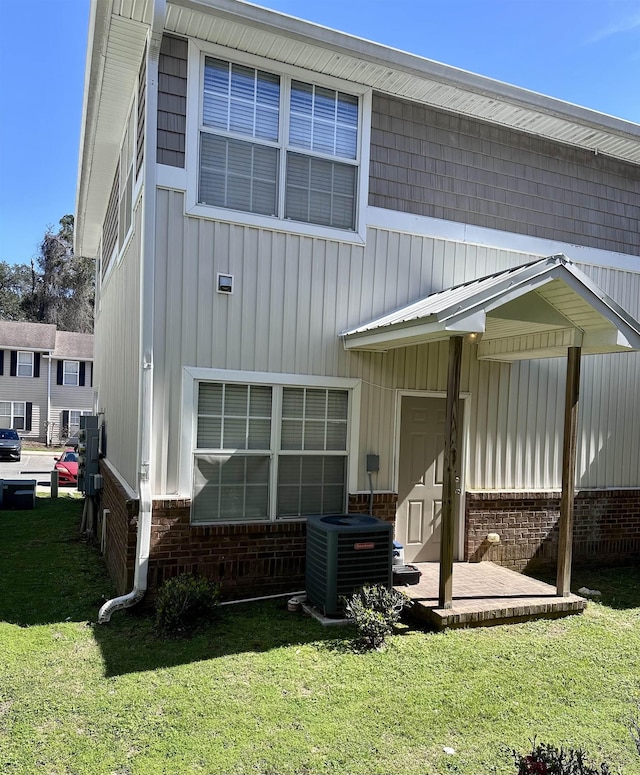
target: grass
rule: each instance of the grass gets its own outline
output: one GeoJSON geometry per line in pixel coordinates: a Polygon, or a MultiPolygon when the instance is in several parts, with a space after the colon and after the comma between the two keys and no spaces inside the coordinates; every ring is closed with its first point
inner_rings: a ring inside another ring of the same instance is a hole
{"type": "Polygon", "coordinates": [[[351,646],[353,630],[326,628],[300,614],[288,613],[284,601],[224,607],[218,621],[189,640],[161,640],[155,636],[149,619],[134,610],[115,614],[110,625],[94,625],[100,600],[113,593],[96,550],[78,539],[81,502],[68,496],[55,501],[40,498],[34,512],[0,512],[3,527],[0,555],[0,771],[7,774],[86,775],[399,775],[513,775],[509,747],[525,751],[531,739],[586,748],[594,760],[604,761],[628,775],[640,775],[640,761],[628,729],[634,703],[640,695],[640,568],[578,573],[575,585],[602,589],[602,602],[591,604],[581,617],[438,634],[403,627],[383,652],[357,653],[351,646]],[[452,756],[443,752],[445,745],[456,749],[452,756]]]}

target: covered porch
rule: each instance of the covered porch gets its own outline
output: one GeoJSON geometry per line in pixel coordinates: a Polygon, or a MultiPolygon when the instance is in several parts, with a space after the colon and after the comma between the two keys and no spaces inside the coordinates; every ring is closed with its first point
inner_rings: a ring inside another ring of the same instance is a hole
{"type": "Polygon", "coordinates": [[[443,423],[444,449],[440,522],[439,563],[425,564],[422,583],[410,593],[421,597],[421,606],[443,626],[465,626],[490,620],[513,620],[515,606],[520,611],[516,616],[554,615],[582,610],[584,602],[570,593],[576,466],[577,423],[579,403],[580,365],[582,355],[640,350],[640,324],[563,255],[555,255],[440,291],[342,334],[345,349],[377,352],[445,340],[450,341],[446,402],[446,419],[443,423]],[[459,415],[462,351],[469,346],[477,359],[510,363],[522,360],[566,357],[566,378],[561,470],[557,476],[562,485],[558,525],[557,580],[555,589],[496,566],[493,575],[481,565],[455,564],[454,540],[460,500],[465,492],[461,422],[459,415]]]}
{"type": "Polygon", "coordinates": [[[574,594],[559,597],[554,586],[490,562],[469,563],[465,562],[454,562],[452,570],[452,604],[450,608],[442,608],[439,603],[439,563],[415,563],[421,572],[420,582],[415,585],[399,587],[413,601],[408,615],[439,630],[455,628],[486,626],[519,622],[535,618],[554,618],[582,612],[588,603],[585,599],[574,594]]]}

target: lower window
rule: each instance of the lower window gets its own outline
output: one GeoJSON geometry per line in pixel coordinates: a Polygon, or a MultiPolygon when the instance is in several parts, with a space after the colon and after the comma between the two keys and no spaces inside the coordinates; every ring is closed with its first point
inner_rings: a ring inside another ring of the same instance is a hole
{"type": "Polygon", "coordinates": [[[26,426],[26,402],[0,401],[0,427],[7,428],[11,428],[17,430],[25,430],[26,426]]]}
{"type": "Polygon", "coordinates": [[[200,382],[198,389],[197,437],[194,461],[192,522],[266,520],[343,512],[346,507],[349,391],[335,389],[200,382]]]}
{"type": "Polygon", "coordinates": [[[80,427],[80,416],[92,415],[92,410],[63,410],[61,414],[61,420],[60,435],[63,437],[70,437],[75,436],[79,433],[80,427]]]}

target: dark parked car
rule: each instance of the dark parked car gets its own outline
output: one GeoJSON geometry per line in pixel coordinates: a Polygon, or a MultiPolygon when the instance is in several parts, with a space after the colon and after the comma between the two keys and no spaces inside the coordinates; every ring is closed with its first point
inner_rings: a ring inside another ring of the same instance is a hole
{"type": "Polygon", "coordinates": [[[21,440],[17,432],[12,429],[0,429],[0,457],[8,457],[8,458],[19,462],[21,458],[21,440]]]}

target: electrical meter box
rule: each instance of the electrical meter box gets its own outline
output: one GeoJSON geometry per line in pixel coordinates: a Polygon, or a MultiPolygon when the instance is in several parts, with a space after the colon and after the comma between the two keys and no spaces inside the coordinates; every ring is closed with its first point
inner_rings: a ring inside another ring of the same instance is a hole
{"type": "Polygon", "coordinates": [[[99,473],[99,438],[98,417],[94,415],[80,416],[80,424],[78,448],[78,490],[91,497],[96,494],[95,478],[99,473]]]}

